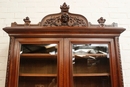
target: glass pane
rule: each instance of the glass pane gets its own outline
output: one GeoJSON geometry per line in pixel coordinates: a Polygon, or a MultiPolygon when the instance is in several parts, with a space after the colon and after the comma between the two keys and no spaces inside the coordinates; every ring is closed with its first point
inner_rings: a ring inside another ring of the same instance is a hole
{"type": "Polygon", "coordinates": [[[20,62],[19,79],[19,87],[47,87],[53,84],[53,86],[56,86],[57,84],[57,51],[58,47],[57,49],[57,44],[22,44],[21,47],[20,58],[20,62]]]}
{"type": "Polygon", "coordinates": [[[109,68],[110,64],[109,59],[110,59],[109,57],[108,44],[73,44],[72,47],[72,51],[73,55],[72,56],[73,72],[74,87],[87,87],[85,86],[90,87],[110,87],[110,66],[109,68]],[[105,84],[107,85],[104,85],[105,84]]]}

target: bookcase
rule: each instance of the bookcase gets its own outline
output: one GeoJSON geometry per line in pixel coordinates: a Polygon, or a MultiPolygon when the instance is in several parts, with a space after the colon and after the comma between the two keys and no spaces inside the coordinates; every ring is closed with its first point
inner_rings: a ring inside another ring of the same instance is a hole
{"type": "Polygon", "coordinates": [[[124,87],[123,85],[122,72],[120,56],[119,41],[119,37],[122,32],[125,31],[125,28],[117,27],[117,23],[113,23],[109,25],[104,24],[106,20],[102,17],[98,19],[98,24],[92,24],[83,16],[78,14],[70,13],[69,8],[65,2],[60,8],[62,12],[54,14],[50,14],[46,16],[37,24],[32,24],[28,16],[24,19],[24,24],[18,24],[15,22],[11,24],[11,27],[6,27],[2,29],[9,35],[10,39],[9,53],[8,57],[7,70],[5,87],[124,87]]]}

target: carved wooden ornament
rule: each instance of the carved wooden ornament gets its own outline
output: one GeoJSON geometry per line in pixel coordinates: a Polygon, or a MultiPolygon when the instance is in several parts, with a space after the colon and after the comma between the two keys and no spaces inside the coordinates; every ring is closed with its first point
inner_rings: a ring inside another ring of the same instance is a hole
{"type": "Polygon", "coordinates": [[[46,16],[37,24],[30,24],[31,22],[29,18],[30,17],[26,17],[26,18],[22,20],[26,23],[24,24],[18,24],[15,22],[11,24],[13,26],[11,27],[20,26],[34,26],[49,27],[54,27],[61,26],[76,27],[105,27],[103,26],[108,27],[114,27],[118,25],[115,23],[110,24],[112,25],[106,25],[104,24],[106,20],[107,19],[102,18],[104,17],[99,17],[101,18],[97,20],[99,24],[100,25],[96,24],[97,25],[93,24],[92,24],[89,22],[88,21],[83,15],[71,13],[69,11],[69,7],[66,3],[62,3],[64,4],[60,6],[61,11],[60,13],[52,14],[46,16]]]}

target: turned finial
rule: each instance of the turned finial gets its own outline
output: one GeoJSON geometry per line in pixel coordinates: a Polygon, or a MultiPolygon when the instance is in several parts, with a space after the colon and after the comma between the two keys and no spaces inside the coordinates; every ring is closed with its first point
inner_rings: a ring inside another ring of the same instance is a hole
{"type": "Polygon", "coordinates": [[[103,27],[106,20],[107,19],[105,19],[102,17],[101,17],[97,20],[101,27],[103,27]]]}
{"type": "Polygon", "coordinates": [[[30,25],[31,21],[30,21],[29,17],[27,17],[24,19],[23,20],[25,23],[25,25],[30,25]]]}
{"type": "Polygon", "coordinates": [[[61,12],[68,12],[69,8],[69,6],[66,6],[68,5],[64,2],[62,6],[60,6],[61,12]]]}

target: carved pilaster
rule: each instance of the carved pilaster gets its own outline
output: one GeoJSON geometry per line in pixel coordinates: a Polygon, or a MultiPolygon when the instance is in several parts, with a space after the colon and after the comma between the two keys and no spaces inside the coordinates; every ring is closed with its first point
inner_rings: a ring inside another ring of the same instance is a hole
{"type": "Polygon", "coordinates": [[[9,45],[8,56],[7,64],[6,77],[5,87],[10,87],[8,85],[10,77],[9,79],[10,74],[9,76],[10,72],[10,68],[11,58],[12,55],[10,55],[14,53],[12,51],[14,44],[13,46],[14,42],[14,37],[10,37],[10,41],[9,45]]]}
{"type": "Polygon", "coordinates": [[[119,41],[119,37],[115,37],[115,43],[116,49],[116,53],[117,59],[118,57],[117,63],[119,67],[118,68],[119,72],[118,70],[118,76],[120,84],[120,87],[124,87],[123,79],[122,76],[123,78],[122,69],[121,59],[120,50],[119,41]]]}

